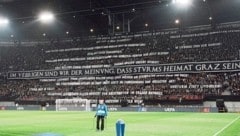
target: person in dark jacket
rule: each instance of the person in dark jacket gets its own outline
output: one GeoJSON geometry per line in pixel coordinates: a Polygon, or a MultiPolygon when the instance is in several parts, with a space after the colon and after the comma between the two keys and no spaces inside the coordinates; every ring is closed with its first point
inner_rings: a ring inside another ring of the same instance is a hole
{"type": "Polygon", "coordinates": [[[104,121],[108,114],[108,112],[107,105],[105,104],[103,99],[99,99],[99,105],[98,103],[97,108],[95,116],[96,118],[97,116],[96,129],[99,130],[103,131],[104,129],[104,121]]]}

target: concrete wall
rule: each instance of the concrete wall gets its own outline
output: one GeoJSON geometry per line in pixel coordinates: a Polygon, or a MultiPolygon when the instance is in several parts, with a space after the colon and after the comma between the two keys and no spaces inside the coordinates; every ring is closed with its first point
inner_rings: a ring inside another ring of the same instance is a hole
{"type": "MultiPolygon", "coordinates": [[[[236,102],[226,101],[224,103],[228,110],[228,112],[240,112],[240,102],[236,102]]],[[[216,107],[216,101],[208,101],[204,102],[203,106],[206,107],[216,107]]]]}
{"type": "Polygon", "coordinates": [[[9,102],[5,101],[7,102],[0,102],[0,106],[15,106],[15,102],[9,102]]]}

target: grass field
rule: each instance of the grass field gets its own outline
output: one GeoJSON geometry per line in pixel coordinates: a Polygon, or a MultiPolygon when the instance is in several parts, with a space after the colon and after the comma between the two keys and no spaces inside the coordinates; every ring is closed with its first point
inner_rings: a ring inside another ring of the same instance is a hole
{"type": "Polygon", "coordinates": [[[126,124],[126,131],[125,136],[219,136],[240,136],[240,114],[236,113],[183,113],[149,112],[110,112],[107,121],[107,127],[105,131],[101,132],[96,132],[93,126],[94,117],[94,112],[60,112],[26,111],[0,111],[0,136],[115,136],[115,123],[117,119],[121,119],[125,120],[126,124]]]}

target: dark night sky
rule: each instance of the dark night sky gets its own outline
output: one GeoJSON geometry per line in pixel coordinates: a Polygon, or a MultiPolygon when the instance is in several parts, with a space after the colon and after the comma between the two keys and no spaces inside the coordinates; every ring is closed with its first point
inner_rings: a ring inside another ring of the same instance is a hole
{"type": "Polygon", "coordinates": [[[78,35],[82,33],[89,33],[89,28],[94,28],[96,34],[107,34],[108,20],[107,12],[116,13],[115,18],[115,24],[121,26],[122,26],[122,16],[121,12],[125,12],[125,20],[135,18],[131,24],[131,31],[141,31],[145,29],[143,24],[148,23],[151,29],[174,27],[174,19],[181,19],[182,25],[187,26],[210,24],[209,16],[213,17],[215,23],[236,21],[240,20],[240,0],[207,0],[207,2],[203,2],[202,0],[194,0],[193,4],[188,8],[184,8],[180,9],[173,5],[170,0],[147,0],[0,0],[0,15],[9,17],[11,19],[11,23],[8,29],[0,30],[0,36],[3,37],[13,34],[19,37],[28,37],[36,35],[37,36],[43,33],[48,33],[53,35],[64,34],[67,30],[72,34],[78,35]],[[43,10],[50,10],[56,14],[57,20],[55,23],[47,26],[35,21],[38,14],[43,10]],[[133,7],[137,11],[132,12],[133,7]]]}

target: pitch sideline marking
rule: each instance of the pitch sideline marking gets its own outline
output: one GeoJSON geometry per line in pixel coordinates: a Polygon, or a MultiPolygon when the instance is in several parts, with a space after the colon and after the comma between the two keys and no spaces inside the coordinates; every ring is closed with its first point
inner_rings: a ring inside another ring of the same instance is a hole
{"type": "Polygon", "coordinates": [[[213,136],[217,136],[219,134],[231,125],[239,119],[240,119],[240,116],[238,117],[232,121],[220,130],[213,135],[213,136]]]}

